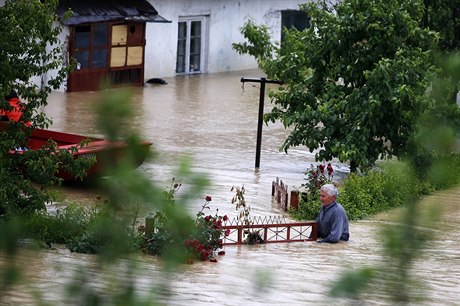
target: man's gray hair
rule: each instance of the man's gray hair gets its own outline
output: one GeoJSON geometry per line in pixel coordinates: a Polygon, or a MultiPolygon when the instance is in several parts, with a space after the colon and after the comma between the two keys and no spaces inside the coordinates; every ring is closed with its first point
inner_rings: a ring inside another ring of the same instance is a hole
{"type": "Polygon", "coordinates": [[[338,190],[335,185],[331,184],[326,184],[321,187],[321,191],[326,191],[326,193],[330,196],[334,196],[336,199],[338,196],[338,190]]]}

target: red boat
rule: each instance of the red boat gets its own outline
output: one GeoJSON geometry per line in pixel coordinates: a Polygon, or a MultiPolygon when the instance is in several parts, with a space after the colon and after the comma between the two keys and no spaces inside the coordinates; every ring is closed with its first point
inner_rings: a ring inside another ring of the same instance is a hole
{"type": "MultiPolygon", "coordinates": [[[[79,149],[72,153],[76,158],[83,157],[96,157],[96,163],[88,169],[86,179],[103,176],[108,168],[116,165],[119,160],[125,156],[129,145],[123,141],[109,141],[101,138],[89,137],[81,135],[60,132],[42,129],[34,129],[32,134],[25,149],[30,150],[36,150],[41,148],[47,144],[48,140],[52,140],[57,143],[59,149],[69,149],[76,146],[79,149]],[[80,149],[79,144],[83,141],[87,143],[80,149]]],[[[147,156],[152,143],[147,141],[141,141],[138,145],[138,150],[135,155],[134,168],[139,167],[144,161],[147,156]]],[[[76,179],[72,175],[63,171],[59,171],[58,176],[65,181],[73,181],[76,179]]],[[[18,153],[18,151],[12,151],[12,153],[18,153]]]]}

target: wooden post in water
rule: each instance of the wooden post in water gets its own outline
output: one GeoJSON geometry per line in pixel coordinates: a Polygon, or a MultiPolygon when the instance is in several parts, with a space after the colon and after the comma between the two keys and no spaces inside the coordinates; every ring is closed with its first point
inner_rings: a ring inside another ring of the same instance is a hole
{"type": "Polygon", "coordinates": [[[268,80],[265,78],[248,78],[242,77],[241,80],[242,83],[249,82],[261,83],[259,101],[258,125],[257,136],[256,151],[255,164],[255,168],[260,168],[260,156],[262,136],[263,116],[264,105],[265,91],[265,84],[267,83],[278,84],[282,84],[282,82],[277,80],[268,80]]]}

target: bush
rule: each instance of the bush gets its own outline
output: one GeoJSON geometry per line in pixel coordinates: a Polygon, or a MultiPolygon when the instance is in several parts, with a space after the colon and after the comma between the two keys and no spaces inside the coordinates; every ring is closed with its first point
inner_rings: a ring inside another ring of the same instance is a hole
{"type": "Polygon", "coordinates": [[[351,174],[344,182],[343,188],[339,193],[337,201],[340,202],[344,207],[350,220],[360,219],[364,218],[373,213],[375,213],[379,206],[382,207],[387,205],[382,194],[382,189],[383,181],[381,173],[373,172],[363,176],[356,174],[351,174]]]}
{"type": "Polygon", "coordinates": [[[386,163],[382,169],[377,169],[364,175],[352,174],[346,178],[339,194],[338,200],[344,207],[347,212],[349,219],[353,220],[362,219],[374,214],[388,210],[395,207],[403,206],[409,199],[418,199],[424,192],[421,191],[429,188],[422,188],[422,184],[411,172],[408,168],[401,164],[386,163]]]}
{"type": "Polygon", "coordinates": [[[321,186],[323,185],[332,183],[333,169],[331,163],[328,163],[327,167],[323,164],[319,164],[314,167],[312,163],[309,169],[305,173],[305,183],[301,184],[301,188],[305,189],[305,191],[300,193],[299,206],[297,210],[291,210],[290,212],[296,220],[315,220],[321,206],[319,199],[321,186]],[[327,176],[325,175],[327,170],[327,176]]]}
{"type": "Polygon", "coordinates": [[[111,259],[123,254],[127,254],[133,251],[135,245],[134,240],[125,224],[122,221],[112,214],[105,211],[100,211],[89,221],[85,230],[83,233],[68,240],[66,244],[70,251],[74,252],[90,254],[98,254],[103,255],[105,259],[111,259]]]}
{"type": "Polygon", "coordinates": [[[204,210],[210,209],[209,204],[212,200],[212,196],[206,196],[202,208],[197,214],[194,221],[189,215],[181,215],[179,223],[177,217],[173,215],[178,212],[174,197],[181,184],[176,184],[172,183],[170,188],[170,192],[166,192],[165,206],[162,210],[157,212],[153,218],[153,232],[146,232],[146,228],[139,228],[139,247],[145,254],[157,255],[169,260],[173,256],[180,260],[191,263],[195,260],[203,260],[216,261],[216,254],[223,255],[223,251],[219,251],[223,246],[223,237],[229,235],[229,230],[224,231],[222,227],[222,223],[228,220],[228,216],[212,215],[205,215],[204,210]]]}
{"type": "Polygon", "coordinates": [[[34,238],[49,243],[65,244],[71,240],[82,235],[87,229],[91,221],[96,217],[96,210],[85,208],[73,202],[63,209],[57,210],[56,216],[49,215],[47,212],[41,211],[28,217],[25,220],[25,232],[32,236],[34,238]]]}
{"type": "Polygon", "coordinates": [[[302,196],[298,206],[298,209],[296,210],[291,209],[290,212],[294,219],[299,220],[315,220],[320,210],[321,206],[319,199],[312,201],[305,201],[306,198],[302,196]]]}
{"type": "Polygon", "coordinates": [[[460,182],[460,154],[456,153],[452,153],[451,155],[436,157],[432,167],[429,172],[427,176],[427,181],[434,189],[438,190],[442,189],[446,189],[455,185],[460,182]]]}

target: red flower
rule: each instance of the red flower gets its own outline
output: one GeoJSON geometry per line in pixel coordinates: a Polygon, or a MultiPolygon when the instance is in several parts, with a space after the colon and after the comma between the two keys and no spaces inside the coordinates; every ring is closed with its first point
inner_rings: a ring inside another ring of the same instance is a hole
{"type": "Polygon", "coordinates": [[[209,252],[208,252],[204,250],[202,250],[200,254],[200,259],[203,261],[208,259],[209,257],[209,252]]]}
{"type": "Polygon", "coordinates": [[[208,195],[208,196],[205,197],[205,200],[208,202],[212,201],[212,197],[208,195]]]}
{"type": "Polygon", "coordinates": [[[230,229],[227,229],[225,232],[225,236],[229,236],[230,234],[230,229]]]}
{"type": "Polygon", "coordinates": [[[227,221],[228,219],[227,215],[224,215],[223,217],[223,221],[227,221]]]}
{"type": "Polygon", "coordinates": [[[328,163],[327,167],[328,175],[331,175],[333,171],[333,167],[332,167],[331,163],[328,163]]]}
{"type": "Polygon", "coordinates": [[[203,219],[207,222],[209,222],[212,218],[213,217],[209,215],[207,216],[203,219]]]}
{"type": "Polygon", "coordinates": [[[318,166],[321,173],[324,173],[325,165],[323,164],[321,164],[318,166]]]}

